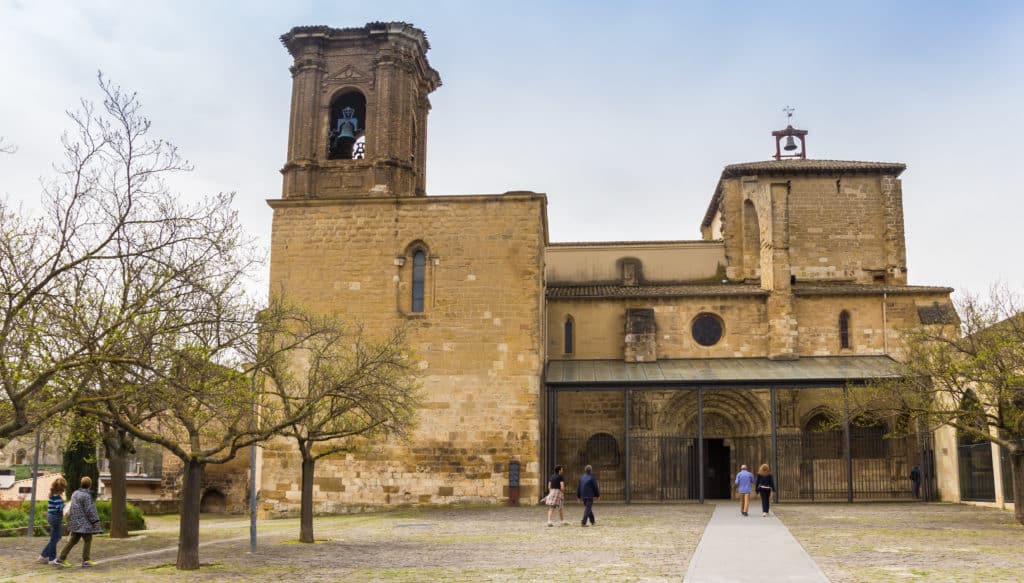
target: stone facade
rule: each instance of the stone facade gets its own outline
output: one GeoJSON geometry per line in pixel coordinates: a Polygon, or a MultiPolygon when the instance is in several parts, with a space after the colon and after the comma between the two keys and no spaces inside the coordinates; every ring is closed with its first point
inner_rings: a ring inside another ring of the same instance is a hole
{"type": "MultiPolygon", "coordinates": [[[[284,290],[292,301],[359,320],[371,331],[384,331],[405,324],[422,373],[424,409],[412,445],[381,444],[368,456],[324,459],[317,463],[317,485],[323,512],[352,505],[497,501],[506,495],[508,462],[516,458],[522,463],[523,498],[534,498],[539,467],[539,410],[542,363],[542,255],[546,239],[543,195],[525,193],[488,196],[337,199],[328,201],[274,201],[271,290],[284,290]],[[409,304],[412,252],[423,249],[427,255],[424,311],[412,312],[409,304]]],[[[266,508],[273,512],[290,512],[299,492],[299,462],[291,444],[280,441],[264,451],[262,485],[266,508]]]]}
{"type": "MultiPolygon", "coordinates": [[[[281,37],[294,61],[291,123],[282,197],[273,201],[270,290],[313,308],[363,322],[372,334],[405,325],[422,374],[424,405],[410,443],[373,443],[364,452],[320,460],[314,487],[316,512],[335,512],[408,504],[504,503],[508,495],[509,461],[521,462],[521,501],[535,504],[552,455],[543,444],[577,436],[606,448],[597,472],[614,484],[619,444],[629,435],[640,439],[668,431],[682,436],[695,433],[694,392],[646,390],[627,406],[622,391],[561,393],[558,400],[557,434],[547,435],[546,363],[557,360],[627,361],[632,366],[676,359],[769,359],[788,362],[810,357],[898,355],[899,330],[920,325],[918,307],[949,304],[949,288],[907,285],[899,164],[810,160],[756,162],[725,167],[702,225],[702,241],[549,243],[545,195],[529,192],[460,196],[425,196],[427,97],[441,82],[425,57],[429,46],[422,31],[403,23],[373,23],[361,28],[301,27],[281,37]],[[362,157],[337,159],[336,140],[358,126],[362,157]],[[355,113],[340,114],[338,103],[351,104],[355,113]],[[348,114],[360,119],[343,130],[348,114]],[[709,327],[695,334],[698,319],[709,327]]],[[[744,391],[719,391],[706,396],[706,435],[764,437],[768,432],[769,391],[757,387],[744,391]]],[[[295,514],[299,503],[300,460],[293,444],[281,439],[266,445],[259,458],[262,511],[273,516],[295,514]]],[[[815,422],[831,401],[826,391],[778,391],[779,435],[797,434],[815,422]]],[[[658,463],[665,450],[636,442],[645,463],[658,463]]],[[[907,459],[898,457],[874,473],[904,472],[907,459]]],[[[871,460],[855,460],[866,473],[871,460]]]]}

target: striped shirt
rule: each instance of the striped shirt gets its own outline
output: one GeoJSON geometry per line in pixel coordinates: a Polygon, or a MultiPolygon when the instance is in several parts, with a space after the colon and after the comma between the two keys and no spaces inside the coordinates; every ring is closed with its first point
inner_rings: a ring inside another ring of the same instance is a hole
{"type": "Polygon", "coordinates": [[[48,498],[48,513],[51,514],[59,515],[63,513],[64,503],[63,498],[59,495],[55,495],[48,498]]]}

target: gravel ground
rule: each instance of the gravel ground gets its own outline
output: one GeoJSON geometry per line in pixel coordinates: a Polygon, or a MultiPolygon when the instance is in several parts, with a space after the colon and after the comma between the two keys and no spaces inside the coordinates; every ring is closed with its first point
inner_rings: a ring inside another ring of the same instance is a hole
{"type": "Polygon", "coordinates": [[[855,582],[928,581],[1024,582],[1024,526],[1014,523],[1012,513],[993,509],[951,504],[865,504],[780,505],[772,509],[834,583],[855,582]]]}
{"type": "MultiPolygon", "coordinates": [[[[713,509],[713,505],[627,505],[598,503],[595,507],[597,528],[580,528],[581,505],[567,505],[568,526],[545,527],[546,509],[494,507],[411,510],[372,514],[316,518],[317,545],[299,544],[297,519],[260,521],[260,547],[257,555],[248,555],[248,522],[245,518],[203,517],[200,556],[204,567],[198,572],[175,571],[176,517],[146,518],[152,529],[128,540],[94,539],[93,558],[101,564],[92,569],[60,569],[31,563],[45,543],[45,539],[0,539],[0,581],[234,581],[273,580],[278,583],[335,579],[350,581],[542,581],[549,579],[603,581],[680,581],[713,509]]],[[[81,551],[76,547],[70,558],[78,560],[81,551]]]]}

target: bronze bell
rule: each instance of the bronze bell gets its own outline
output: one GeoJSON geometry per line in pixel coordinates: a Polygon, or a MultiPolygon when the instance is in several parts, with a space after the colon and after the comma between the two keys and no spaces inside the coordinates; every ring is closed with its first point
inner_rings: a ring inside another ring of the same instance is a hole
{"type": "Polygon", "coordinates": [[[785,145],[783,149],[786,151],[793,151],[797,149],[797,145],[796,145],[794,137],[791,135],[787,136],[785,145]]]}
{"type": "Polygon", "coordinates": [[[342,120],[339,124],[339,137],[344,138],[354,138],[355,136],[353,131],[354,125],[348,120],[342,120]]]}

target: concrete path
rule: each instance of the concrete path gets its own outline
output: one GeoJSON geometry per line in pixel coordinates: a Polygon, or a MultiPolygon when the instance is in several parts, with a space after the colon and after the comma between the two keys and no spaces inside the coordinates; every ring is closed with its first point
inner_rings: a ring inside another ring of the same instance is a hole
{"type": "Polygon", "coordinates": [[[738,503],[723,503],[717,505],[692,558],[684,581],[692,583],[726,583],[746,581],[817,583],[830,581],[774,514],[765,519],[761,517],[759,500],[751,499],[750,517],[740,515],[738,503]]]}

